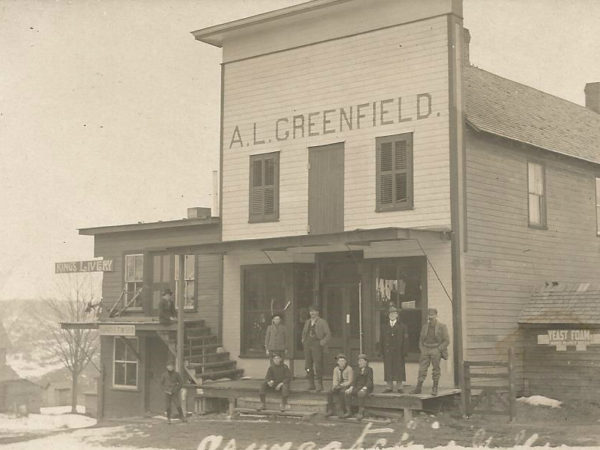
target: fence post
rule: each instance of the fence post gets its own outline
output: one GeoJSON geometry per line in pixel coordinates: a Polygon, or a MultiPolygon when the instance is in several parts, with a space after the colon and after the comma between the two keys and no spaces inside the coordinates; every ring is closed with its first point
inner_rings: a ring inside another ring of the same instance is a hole
{"type": "Polygon", "coordinates": [[[509,415],[511,423],[515,419],[516,415],[516,391],[514,371],[514,351],[511,346],[508,351],[508,364],[509,386],[509,415]]]}
{"type": "Polygon", "coordinates": [[[468,361],[464,361],[464,369],[463,373],[464,379],[464,389],[462,393],[463,397],[463,402],[464,408],[463,415],[468,418],[471,414],[471,387],[470,370],[470,366],[468,361]]]}

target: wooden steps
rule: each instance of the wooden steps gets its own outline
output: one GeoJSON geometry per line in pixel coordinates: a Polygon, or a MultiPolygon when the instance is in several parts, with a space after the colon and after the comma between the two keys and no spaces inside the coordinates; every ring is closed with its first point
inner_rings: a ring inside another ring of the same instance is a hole
{"type": "Polygon", "coordinates": [[[259,411],[257,409],[245,408],[235,408],[235,413],[245,415],[270,416],[298,417],[305,418],[318,414],[314,412],[296,411],[288,410],[282,411],[278,409],[267,409],[259,411]]]}
{"type": "MultiPolygon", "coordinates": [[[[235,369],[230,369],[226,370],[216,371],[196,372],[196,377],[206,381],[206,379],[215,380],[221,378],[238,379],[243,373],[243,369],[233,368],[235,369]]],[[[234,364],[236,363],[232,361],[234,364]]]]}
{"type": "MultiPolygon", "coordinates": [[[[288,398],[288,409],[285,410],[290,411],[315,414],[318,413],[325,414],[327,410],[327,401],[322,399],[320,400],[313,400],[288,398]]],[[[256,410],[261,404],[258,393],[256,397],[242,397],[237,399],[237,407],[256,410]]],[[[280,396],[276,394],[267,394],[266,403],[266,410],[279,410],[280,400],[280,396]]]]}

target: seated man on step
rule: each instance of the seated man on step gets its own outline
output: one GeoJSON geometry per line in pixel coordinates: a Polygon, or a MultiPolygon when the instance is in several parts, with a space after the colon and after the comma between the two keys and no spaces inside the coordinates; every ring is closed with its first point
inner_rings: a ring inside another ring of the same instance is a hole
{"type": "Polygon", "coordinates": [[[266,391],[269,390],[281,392],[281,401],[280,408],[282,412],[285,411],[287,404],[287,399],[289,395],[290,385],[292,377],[290,369],[283,362],[281,354],[274,352],[272,358],[272,365],[268,368],[265,380],[260,386],[259,393],[261,404],[258,410],[260,411],[266,409],[266,391]]]}
{"type": "Polygon", "coordinates": [[[358,354],[358,368],[353,381],[352,386],[345,391],[346,399],[346,403],[348,406],[348,412],[342,417],[350,417],[351,415],[350,411],[351,399],[354,395],[357,399],[359,408],[356,417],[359,421],[364,417],[365,401],[367,396],[373,392],[374,385],[373,380],[373,369],[368,364],[368,358],[366,354],[358,354]]]}
{"type": "Polygon", "coordinates": [[[341,353],[336,356],[337,364],[333,370],[332,387],[328,395],[327,417],[334,415],[334,408],[337,408],[339,417],[346,415],[345,392],[352,384],[354,376],[352,367],[348,364],[346,356],[342,353],[341,353]]]}

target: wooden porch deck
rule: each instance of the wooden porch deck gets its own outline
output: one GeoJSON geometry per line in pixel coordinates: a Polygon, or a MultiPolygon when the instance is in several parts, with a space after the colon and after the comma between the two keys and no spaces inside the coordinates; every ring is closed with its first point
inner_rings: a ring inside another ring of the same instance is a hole
{"type": "MultiPolygon", "coordinates": [[[[408,394],[415,386],[403,386],[404,393],[382,393],[386,386],[382,385],[376,385],[374,391],[366,400],[366,408],[369,413],[386,417],[398,417],[402,411],[405,420],[412,418],[412,411],[435,411],[444,403],[460,396],[460,389],[440,387],[437,397],[430,394],[431,387],[425,388],[422,394],[408,394]]],[[[238,400],[245,401],[258,401],[258,390],[263,379],[241,379],[237,380],[207,381],[197,388],[196,399],[227,399],[230,415],[234,415],[238,406],[238,400]]],[[[296,403],[300,409],[304,405],[310,404],[313,413],[326,413],[327,393],[331,387],[331,381],[324,380],[324,391],[319,393],[307,391],[309,383],[304,379],[295,379],[292,381],[289,402],[293,410],[296,403]]],[[[267,399],[279,399],[276,394],[268,394],[267,399]]]]}

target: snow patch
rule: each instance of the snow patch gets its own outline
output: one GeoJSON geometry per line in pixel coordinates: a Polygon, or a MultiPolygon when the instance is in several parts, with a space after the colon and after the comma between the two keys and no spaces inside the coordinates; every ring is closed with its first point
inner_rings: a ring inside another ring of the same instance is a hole
{"type": "Polygon", "coordinates": [[[539,395],[534,395],[529,397],[521,397],[517,399],[517,401],[534,406],[547,406],[553,408],[559,408],[563,402],[557,400],[546,397],[539,395]]]}
{"type": "Polygon", "coordinates": [[[96,420],[88,417],[75,414],[52,415],[36,414],[30,414],[26,417],[12,417],[4,414],[0,414],[0,431],[17,432],[25,432],[50,431],[64,429],[72,429],[88,427],[96,424],[96,420]]]}
{"type": "MultiPolygon", "coordinates": [[[[58,406],[56,407],[44,407],[40,408],[41,414],[49,415],[66,414],[71,414],[71,406],[58,406]]],[[[85,406],[77,405],[76,408],[77,413],[85,414],[85,406]]]]}

